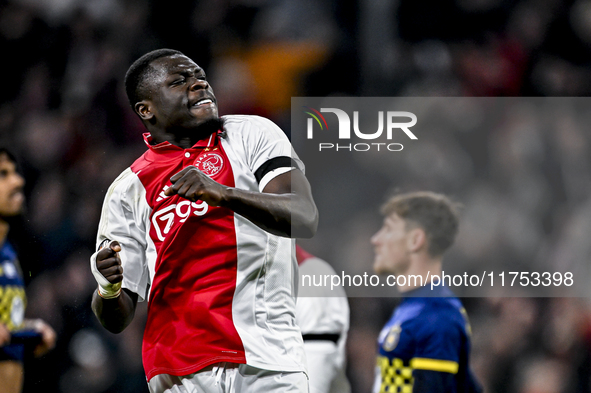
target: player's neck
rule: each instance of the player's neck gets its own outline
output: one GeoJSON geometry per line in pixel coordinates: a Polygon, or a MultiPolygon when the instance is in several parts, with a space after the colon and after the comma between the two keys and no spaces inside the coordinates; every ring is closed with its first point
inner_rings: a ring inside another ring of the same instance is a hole
{"type": "Polygon", "coordinates": [[[187,149],[192,147],[201,140],[209,138],[212,132],[210,132],[207,134],[194,134],[192,135],[185,132],[176,132],[151,132],[152,139],[156,145],[163,142],[168,142],[183,149],[187,149]]]}
{"type": "Polygon", "coordinates": [[[212,119],[194,128],[189,129],[177,127],[171,127],[167,129],[154,129],[149,130],[154,142],[157,144],[165,141],[181,148],[186,149],[193,147],[198,142],[209,138],[214,133],[223,128],[223,121],[218,118],[216,119],[212,119]]]}
{"type": "Polygon", "coordinates": [[[407,270],[402,275],[406,276],[406,285],[402,286],[398,286],[398,290],[402,293],[410,291],[419,287],[424,286],[429,284],[432,276],[440,276],[442,271],[442,257],[432,257],[424,253],[412,256],[411,262],[407,270]],[[419,279],[411,279],[411,276],[416,277],[422,277],[419,279]]]}
{"type": "Polygon", "coordinates": [[[10,227],[8,223],[4,219],[0,218],[0,246],[3,245],[7,237],[10,227]]]}

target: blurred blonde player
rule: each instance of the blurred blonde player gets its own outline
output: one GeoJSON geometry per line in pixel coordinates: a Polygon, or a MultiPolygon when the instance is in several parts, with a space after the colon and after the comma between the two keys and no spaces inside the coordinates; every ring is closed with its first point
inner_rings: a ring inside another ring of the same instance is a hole
{"type": "Polygon", "coordinates": [[[24,198],[22,190],[24,184],[24,178],[17,172],[14,156],[5,149],[0,148],[0,393],[18,393],[22,391],[24,371],[23,365],[26,340],[34,344],[34,356],[41,356],[55,346],[56,335],[53,329],[43,321],[38,319],[32,320],[24,319],[26,300],[23,277],[15,250],[7,240],[9,228],[8,218],[21,214],[24,198]]]}
{"type": "Polygon", "coordinates": [[[483,390],[473,376],[469,366],[471,331],[465,309],[460,301],[446,285],[430,285],[429,278],[442,273],[443,254],[453,243],[459,227],[458,213],[455,204],[444,195],[428,192],[415,192],[393,196],[382,207],[384,218],[382,227],[371,239],[375,252],[374,271],[379,274],[423,276],[424,287],[410,280],[407,285],[397,286],[403,298],[382,330],[378,338],[378,355],[373,393],[399,392],[410,393],[479,393],[483,390]]]}
{"type": "Polygon", "coordinates": [[[302,275],[332,275],[336,274],[333,268],[325,261],[307,252],[298,245],[296,251],[300,277],[298,299],[296,305],[296,320],[302,332],[308,365],[308,370],[310,393],[350,393],[350,385],[345,374],[346,360],[345,346],[349,327],[349,306],[344,289],[340,285],[333,290],[329,287],[316,287],[304,286],[302,275]]]}

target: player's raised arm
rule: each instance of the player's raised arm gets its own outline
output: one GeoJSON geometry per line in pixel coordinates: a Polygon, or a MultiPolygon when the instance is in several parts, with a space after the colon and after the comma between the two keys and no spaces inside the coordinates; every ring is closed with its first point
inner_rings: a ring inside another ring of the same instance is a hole
{"type": "Polygon", "coordinates": [[[284,229],[291,230],[291,237],[309,238],[315,235],[318,224],[318,212],[312,196],[310,185],[304,174],[299,169],[294,169],[271,180],[264,188],[263,193],[277,194],[281,194],[281,200],[276,196],[277,205],[270,212],[272,222],[277,222],[279,226],[289,221],[289,227],[284,229]]]}
{"type": "Polygon", "coordinates": [[[221,206],[226,207],[243,216],[264,230],[279,236],[309,238],[315,234],[318,222],[318,212],[312,197],[310,186],[304,174],[299,169],[293,169],[274,178],[265,186],[262,193],[224,186],[211,179],[196,168],[191,166],[183,169],[171,178],[172,186],[165,191],[166,196],[176,194],[191,201],[202,200],[206,202],[211,206],[221,206]]]}
{"type": "Polygon", "coordinates": [[[98,252],[95,259],[91,258],[91,269],[94,276],[99,285],[98,290],[94,293],[92,301],[92,310],[104,327],[112,333],[118,333],[124,330],[133,319],[138,298],[137,294],[130,291],[121,289],[121,283],[123,279],[123,269],[121,264],[121,260],[118,254],[121,248],[118,242],[114,241],[98,252]]]}

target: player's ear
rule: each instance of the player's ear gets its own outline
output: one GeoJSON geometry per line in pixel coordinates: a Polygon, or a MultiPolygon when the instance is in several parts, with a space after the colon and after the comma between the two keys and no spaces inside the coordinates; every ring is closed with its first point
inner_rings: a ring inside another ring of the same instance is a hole
{"type": "Polygon", "coordinates": [[[407,238],[407,246],[408,250],[412,252],[416,252],[423,248],[427,246],[427,237],[425,232],[422,228],[419,227],[411,229],[408,233],[407,238]]]}
{"type": "Polygon", "coordinates": [[[150,121],[154,116],[154,114],[152,110],[152,106],[150,102],[146,100],[144,100],[137,102],[134,106],[135,111],[139,115],[142,120],[150,121]]]}

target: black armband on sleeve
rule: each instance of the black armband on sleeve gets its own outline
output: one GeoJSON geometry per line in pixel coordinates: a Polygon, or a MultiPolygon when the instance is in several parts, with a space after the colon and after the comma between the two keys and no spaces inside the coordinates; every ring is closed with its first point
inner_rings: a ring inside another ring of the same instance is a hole
{"type": "Polygon", "coordinates": [[[333,344],[338,344],[338,342],[341,336],[340,333],[327,333],[323,334],[304,334],[302,335],[304,342],[311,341],[327,341],[335,343],[333,344]]]}
{"type": "Polygon", "coordinates": [[[262,164],[255,172],[255,177],[258,183],[260,183],[261,179],[268,173],[278,168],[287,167],[289,168],[294,167],[298,167],[295,161],[291,157],[283,156],[279,156],[281,157],[276,157],[269,160],[262,164]]]}

